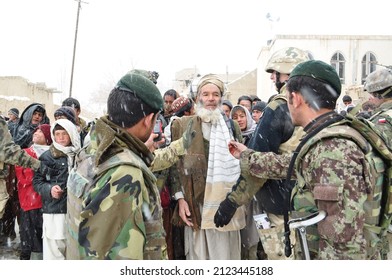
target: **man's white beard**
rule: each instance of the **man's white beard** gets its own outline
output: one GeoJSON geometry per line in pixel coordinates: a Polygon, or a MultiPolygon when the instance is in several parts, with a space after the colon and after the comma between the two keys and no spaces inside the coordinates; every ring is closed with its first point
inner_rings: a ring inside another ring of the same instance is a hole
{"type": "Polygon", "coordinates": [[[214,125],[218,123],[220,118],[222,114],[220,109],[218,108],[212,110],[204,108],[202,104],[198,103],[197,102],[196,109],[196,114],[201,118],[203,122],[210,123],[214,125]]]}

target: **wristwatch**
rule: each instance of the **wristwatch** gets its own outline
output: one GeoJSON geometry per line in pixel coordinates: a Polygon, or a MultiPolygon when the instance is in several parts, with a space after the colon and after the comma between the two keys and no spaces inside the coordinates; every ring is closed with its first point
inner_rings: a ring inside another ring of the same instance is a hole
{"type": "Polygon", "coordinates": [[[184,196],[183,192],[179,191],[181,192],[176,192],[174,195],[174,200],[176,200],[176,201],[180,199],[180,198],[184,198],[184,196]]]}

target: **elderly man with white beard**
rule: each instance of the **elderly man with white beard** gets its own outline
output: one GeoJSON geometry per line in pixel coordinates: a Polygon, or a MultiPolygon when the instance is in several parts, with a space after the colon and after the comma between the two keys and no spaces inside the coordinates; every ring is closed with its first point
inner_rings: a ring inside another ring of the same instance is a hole
{"type": "Polygon", "coordinates": [[[219,205],[220,201],[224,199],[240,175],[239,161],[232,156],[228,149],[228,140],[233,139],[242,140],[239,126],[237,122],[228,119],[221,111],[222,99],[225,92],[224,83],[215,75],[209,74],[201,78],[197,89],[196,106],[196,115],[177,119],[172,124],[172,140],[180,138],[189,121],[193,119],[193,129],[197,133],[187,154],[182,157],[176,166],[172,168],[173,172],[173,182],[171,192],[176,200],[177,204],[173,219],[173,224],[185,226],[184,233],[184,243],[186,259],[195,260],[239,260],[241,256],[241,245],[240,230],[245,226],[244,209],[240,207],[229,224],[222,228],[217,228],[214,223],[214,215],[219,205]]]}

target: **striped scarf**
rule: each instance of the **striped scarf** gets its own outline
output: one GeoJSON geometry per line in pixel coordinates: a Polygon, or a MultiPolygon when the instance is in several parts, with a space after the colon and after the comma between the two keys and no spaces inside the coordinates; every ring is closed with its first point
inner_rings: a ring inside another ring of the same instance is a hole
{"type": "MultiPolygon", "coordinates": [[[[224,120],[223,116],[221,116],[218,123],[211,126],[211,130],[209,142],[209,151],[207,177],[202,214],[202,219],[201,229],[216,229],[213,219],[221,201],[223,201],[226,197],[227,193],[231,191],[232,187],[236,182],[240,174],[240,169],[239,160],[235,159],[230,153],[228,149],[228,142],[231,138],[228,128],[224,120]]],[[[218,230],[227,231],[239,230],[245,226],[245,216],[243,207],[239,207],[231,221],[228,225],[222,228],[218,228],[218,230]]]]}

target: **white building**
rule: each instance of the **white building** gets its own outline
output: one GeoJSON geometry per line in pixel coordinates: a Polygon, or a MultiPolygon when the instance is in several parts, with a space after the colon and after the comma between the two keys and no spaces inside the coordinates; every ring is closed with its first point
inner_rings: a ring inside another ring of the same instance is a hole
{"type": "Polygon", "coordinates": [[[281,48],[293,46],[307,51],[312,59],[321,60],[334,66],[340,76],[342,83],[342,91],[339,101],[345,94],[349,94],[353,99],[354,103],[367,98],[367,94],[363,90],[363,84],[368,74],[384,65],[388,66],[392,65],[392,55],[390,51],[392,48],[392,36],[358,35],[276,35],[269,45],[262,48],[259,53],[257,70],[257,95],[263,100],[267,100],[272,95],[276,93],[274,86],[270,79],[270,74],[265,71],[268,60],[273,53],[281,48]]]}

